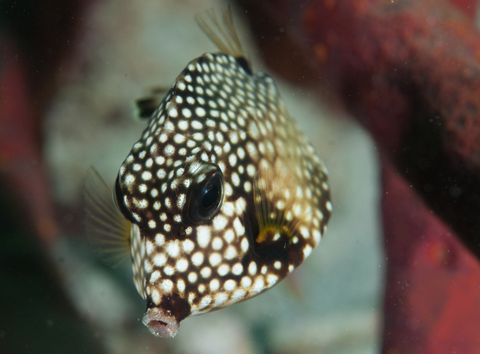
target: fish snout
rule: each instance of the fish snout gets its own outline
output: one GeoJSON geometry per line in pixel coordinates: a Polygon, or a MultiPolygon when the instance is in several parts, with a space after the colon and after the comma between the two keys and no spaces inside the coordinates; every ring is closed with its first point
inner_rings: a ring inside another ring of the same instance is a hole
{"type": "MultiPolygon", "coordinates": [[[[191,314],[191,308],[188,302],[176,292],[164,292],[158,299],[155,295],[153,299],[147,299],[147,309],[142,320],[143,324],[156,336],[166,338],[170,337],[173,338],[177,334],[180,322],[191,314]]],[[[156,288],[153,293],[157,292],[156,288]]]]}
{"type": "Polygon", "coordinates": [[[149,330],[153,335],[164,338],[173,337],[177,334],[178,330],[179,324],[176,318],[172,314],[168,314],[169,311],[164,310],[157,307],[152,308],[148,308],[143,317],[142,322],[149,330]]]}

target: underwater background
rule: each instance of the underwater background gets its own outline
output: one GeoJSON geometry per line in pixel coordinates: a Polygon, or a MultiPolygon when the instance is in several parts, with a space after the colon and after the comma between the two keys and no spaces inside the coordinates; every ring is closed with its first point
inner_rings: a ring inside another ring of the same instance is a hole
{"type": "MultiPolygon", "coordinates": [[[[288,110],[308,137],[328,168],[334,209],[328,229],[319,246],[308,259],[283,282],[259,297],[213,313],[190,318],[181,323],[181,330],[175,339],[162,339],[152,336],[141,322],[145,304],[134,288],[129,261],[113,270],[95,258],[84,234],[83,188],[88,166],[94,166],[112,187],[121,163],[143,130],[145,123],[133,120],[133,102],[153,86],[169,87],[190,60],[204,53],[217,50],[196,24],[194,17],[200,11],[223,4],[220,0],[145,0],[140,3],[126,0],[77,1],[67,5],[55,0],[40,2],[2,0],[1,7],[0,41],[2,54],[0,69],[0,212],[2,223],[0,255],[0,353],[263,353],[276,354],[299,353],[380,353],[404,353],[388,349],[385,338],[383,313],[387,258],[385,254],[380,203],[396,174],[381,177],[380,156],[383,168],[389,168],[388,158],[379,152],[379,146],[388,145],[388,135],[374,131],[375,143],[368,133],[369,123],[362,115],[359,125],[352,116],[359,113],[331,92],[321,77],[304,77],[302,71],[312,57],[289,46],[276,51],[270,49],[281,37],[257,37],[245,19],[263,15],[249,13],[247,1],[238,1],[239,7],[233,7],[236,27],[254,71],[264,71],[275,79],[288,110]],[[265,64],[269,52],[276,55],[270,62],[281,62],[284,54],[288,66],[265,64]]],[[[455,241],[446,241],[446,249],[431,241],[424,249],[427,258],[441,259],[434,275],[448,269],[453,275],[455,260],[446,254],[457,247],[455,241]]],[[[469,268],[461,268],[460,272],[476,287],[480,285],[477,274],[469,268]]],[[[412,345],[419,348],[415,326],[409,324],[412,345]]],[[[289,31],[288,26],[275,25],[279,36],[289,31]]],[[[318,2],[328,10],[335,7],[335,1],[318,2]]],[[[323,58],[326,48],[316,47],[316,59],[323,58]]],[[[471,295],[469,306],[477,308],[477,297],[471,295]]],[[[422,321],[430,315],[419,312],[414,317],[422,321]]],[[[410,284],[406,275],[399,286],[409,288],[410,284]]],[[[469,255],[472,267],[478,267],[477,262],[469,255]]],[[[273,17],[263,19],[272,27],[273,17]]],[[[431,285],[427,279],[417,287],[431,285]]],[[[449,336],[439,330],[434,336],[449,336]]],[[[440,226],[433,233],[444,234],[440,226]]],[[[316,22],[306,15],[303,20],[316,22]]],[[[265,7],[274,6],[265,0],[265,7]]],[[[391,220],[400,219],[393,213],[391,220]]]]}

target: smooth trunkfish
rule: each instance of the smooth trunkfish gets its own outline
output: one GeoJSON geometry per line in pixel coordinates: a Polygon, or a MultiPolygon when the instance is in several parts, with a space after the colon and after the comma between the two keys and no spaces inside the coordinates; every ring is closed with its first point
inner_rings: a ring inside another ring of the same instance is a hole
{"type": "Polygon", "coordinates": [[[140,139],[134,145],[119,170],[113,194],[93,167],[88,172],[85,191],[87,235],[95,253],[103,260],[114,264],[131,255],[135,287],[148,306],[142,320],[152,334],[161,337],[175,337],[180,322],[189,316],[206,313],[249,299],[266,291],[283,279],[304,261],[321,240],[332,211],[326,168],[307,139],[290,116],[272,78],[261,72],[253,73],[235,32],[230,9],[226,7],[219,16],[212,9],[196,17],[199,25],[218,47],[220,53],[207,53],[191,61],[181,73],[160,102],[155,96],[137,101],[140,116],[150,118],[140,139]]]}

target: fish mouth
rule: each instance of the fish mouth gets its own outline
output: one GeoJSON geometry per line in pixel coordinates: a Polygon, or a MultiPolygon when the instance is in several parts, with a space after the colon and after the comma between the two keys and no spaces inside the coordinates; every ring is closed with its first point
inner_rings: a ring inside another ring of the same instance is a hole
{"type": "Polygon", "coordinates": [[[144,315],[142,320],[143,324],[147,327],[152,334],[158,337],[165,338],[173,338],[178,332],[178,327],[179,325],[177,319],[172,315],[166,313],[165,311],[158,308],[148,308],[144,315]]]}

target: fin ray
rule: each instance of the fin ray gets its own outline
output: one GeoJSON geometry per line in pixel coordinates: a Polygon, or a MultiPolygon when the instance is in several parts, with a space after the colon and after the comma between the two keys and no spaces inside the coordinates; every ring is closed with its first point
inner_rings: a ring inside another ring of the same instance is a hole
{"type": "Polygon", "coordinates": [[[299,224],[309,213],[297,191],[298,185],[295,178],[283,172],[262,168],[257,173],[254,180],[254,201],[259,227],[259,233],[255,241],[261,243],[274,233],[280,233],[285,234],[289,237],[293,236],[299,224]]]}
{"type": "Polygon", "coordinates": [[[111,191],[97,171],[91,166],[88,171],[85,186],[85,209],[86,217],[85,221],[87,237],[95,255],[103,262],[109,266],[116,267],[130,257],[130,221],[126,220],[120,212],[116,208],[114,204],[111,191]]]}
{"type": "Polygon", "coordinates": [[[196,19],[198,24],[203,31],[217,47],[222,52],[234,56],[235,58],[244,57],[244,55],[240,41],[234,27],[232,12],[231,7],[227,5],[228,6],[221,7],[221,15],[218,15],[214,8],[204,11],[196,15],[196,19]]]}

